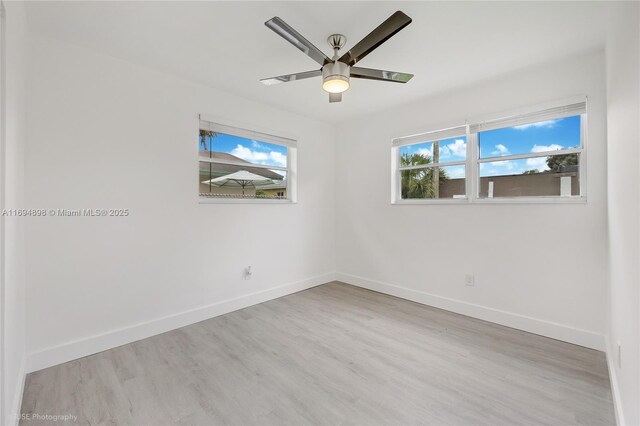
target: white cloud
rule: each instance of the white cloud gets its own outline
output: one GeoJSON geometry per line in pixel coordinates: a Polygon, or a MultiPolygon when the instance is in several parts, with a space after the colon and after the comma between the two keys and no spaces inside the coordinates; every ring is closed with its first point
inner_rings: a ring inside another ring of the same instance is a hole
{"type": "Polygon", "coordinates": [[[421,155],[431,157],[429,158],[433,159],[433,152],[432,148],[431,150],[427,148],[421,148],[417,150],[416,153],[421,155]]]}
{"type": "Polygon", "coordinates": [[[490,166],[490,163],[483,163],[483,167],[481,167],[481,177],[488,177],[493,176],[500,175],[503,173],[502,172],[493,167],[490,166]]]}
{"type": "Polygon", "coordinates": [[[490,162],[491,165],[497,167],[503,168],[509,171],[513,170],[516,166],[512,161],[506,160],[508,161],[500,161],[490,162]]]}
{"type": "MultiPolygon", "coordinates": [[[[526,160],[526,164],[530,167],[542,172],[550,169],[549,168],[546,163],[547,157],[538,157],[536,158],[530,158],[526,160]]],[[[548,145],[534,145],[530,152],[535,153],[560,150],[564,148],[562,145],[556,144],[552,144],[548,145]]]]}
{"type": "Polygon", "coordinates": [[[559,120],[547,120],[545,121],[544,121],[516,126],[512,128],[519,130],[525,130],[531,128],[553,128],[559,120]]]}
{"type": "Polygon", "coordinates": [[[252,147],[256,149],[260,149],[263,150],[268,149],[266,146],[259,142],[255,140],[251,140],[252,146],[252,147]]]}
{"type": "Polygon", "coordinates": [[[286,166],[286,156],[278,151],[261,152],[255,151],[240,144],[239,144],[229,153],[237,157],[255,164],[260,164],[282,166],[282,167],[286,166]]]}
{"type": "Polygon", "coordinates": [[[538,157],[536,158],[530,158],[526,160],[526,165],[541,172],[545,171],[549,169],[546,163],[546,157],[538,157]]]}
{"type": "Polygon", "coordinates": [[[498,144],[494,146],[496,149],[491,153],[494,155],[506,155],[510,154],[510,152],[506,146],[502,144],[498,144]]]}
{"type": "Polygon", "coordinates": [[[456,178],[460,178],[464,177],[465,171],[464,167],[453,167],[451,168],[446,170],[447,174],[448,174],[449,178],[455,179],[456,178]]]}
{"type": "Polygon", "coordinates": [[[454,142],[447,145],[446,146],[446,147],[450,153],[451,152],[454,156],[462,157],[466,157],[466,144],[464,140],[462,139],[456,139],[454,142]]]}
{"type": "Polygon", "coordinates": [[[537,153],[539,152],[554,151],[563,149],[563,146],[556,144],[546,145],[534,145],[532,149],[531,148],[531,152],[537,153]]]}

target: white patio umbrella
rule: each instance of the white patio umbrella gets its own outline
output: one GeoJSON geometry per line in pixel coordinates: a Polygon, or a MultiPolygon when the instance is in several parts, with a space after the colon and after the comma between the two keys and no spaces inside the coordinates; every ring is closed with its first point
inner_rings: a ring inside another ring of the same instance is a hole
{"type": "Polygon", "coordinates": [[[275,182],[268,178],[243,170],[239,171],[202,182],[202,183],[220,187],[229,187],[242,188],[243,195],[246,187],[252,187],[256,188],[258,186],[272,184],[275,182]]]}

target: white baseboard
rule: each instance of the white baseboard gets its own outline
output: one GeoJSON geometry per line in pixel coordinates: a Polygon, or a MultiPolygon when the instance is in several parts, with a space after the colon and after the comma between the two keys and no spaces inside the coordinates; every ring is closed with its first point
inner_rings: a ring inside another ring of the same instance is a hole
{"type": "Polygon", "coordinates": [[[615,365],[616,356],[614,347],[611,344],[609,336],[607,334],[606,341],[606,357],[609,375],[615,414],[616,418],[616,424],[619,426],[625,426],[626,424],[622,407],[622,403],[620,395],[620,391],[618,383],[617,372],[615,365]]]}
{"type": "Polygon", "coordinates": [[[66,362],[103,351],[185,326],[257,304],[326,283],[335,280],[335,273],[327,273],[304,280],[279,286],[265,290],[222,301],[216,303],[145,322],[91,336],[29,353],[27,357],[27,371],[31,372],[66,362]]]}
{"type": "Polygon", "coordinates": [[[466,302],[344,273],[327,273],[304,280],[241,296],[168,316],[72,341],[27,354],[26,371],[31,372],[76,359],[162,333],[270,300],[335,280],[461,314],[506,326],[602,351],[606,350],[604,336],[588,331],[556,323],[466,302]]]}
{"type": "Polygon", "coordinates": [[[23,358],[19,370],[18,375],[19,379],[14,392],[13,403],[10,409],[10,412],[5,414],[9,417],[8,418],[6,424],[14,426],[18,426],[19,422],[19,415],[21,411],[22,402],[22,398],[24,393],[24,388],[26,372],[26,358],[23,358]]]}
{"type": "Polygon", "coordinates": [[[336,280],[364,288],[449,311],[528,332],[594,349],[604,351],[605,347],[604,336],[593,332],[510,312],[436,295],[421,291],[339,272],[336,275],[336,280]]]}

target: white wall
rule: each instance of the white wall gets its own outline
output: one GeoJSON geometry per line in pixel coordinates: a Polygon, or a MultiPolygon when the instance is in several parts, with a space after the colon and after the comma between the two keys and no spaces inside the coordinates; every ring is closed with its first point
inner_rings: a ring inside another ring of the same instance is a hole
{"type": "Polygon", "coordinates": [[[608,34],[606,62],[607,82],[608,195],[609,203],[608,214],[610,258],[610,291],[608,352],[620,424],[640,425],[640,269],[640,172],[639,167],[640,155],[639,106],[640,92],[639,41],[640,9],[637,2],[611,5],[610,26],[608,34]],[[618,342],[622,348],[622,365],[618,361],[618,342]]]}
{"type": "MultiPolygon", "coordinates": [[[[6,2],[6,94],[5,100],[6,126],[4,130],[5,140],[5,153],[1,154],[3,174],[1,178],[4,195],[4,207],[8,209],[23,207],[24,181],[24,147],[26,143],[26,83],[28,40],[24,4],[17,2],[6,2]]],[[[25,275],[24,246],[24,220],[14,217],[5,217],[4,233],[2,237],[4,245],[2,278],[4,287],[2,300],[3,310],[4,343],[3,354],[4,370],[2,400],[3,413],[0,418],[2,424],[10,424],[15,422],[22,394],[25,370],[25,275]]]]}
{"type": "Polygon", "coordinates": [[[342,126],[337,133],[337,277],[345,281],[496,322],[604,350],[606,281],[607,277],[606,216],[606,138],[604,68],[602,52],[595,52],[510,75],[385,112],[342,126]],[[412,134],[439,124],[461,124],[468,117],[507,111],[582,94],[589,95],[588,142],[588,204],[390,205],[390,150],[392,137],[412,134]],[[476,273],[476,287],[465,286],[464,275],[468,272],[476,273]]]}
{"type": "Polygon", "coordinates": [[[257,302],[331,280],[335,271],[334,244],[334,132],[333,127],[87,50],[34,35],[30,71],[26,192],[28,205],[35,208],[129,208],[132,214],[126,218],[36,218],[28,222],[28,332],[29,370],[38,369],[257,302]],[[222,117],[251,126],[298,137],[298,203],[293,205],[257,204],[198,205],[198,113],[222,117]],[[241,279],[244,266],[253,265],[254,277],[249,282],[241,279]]]}

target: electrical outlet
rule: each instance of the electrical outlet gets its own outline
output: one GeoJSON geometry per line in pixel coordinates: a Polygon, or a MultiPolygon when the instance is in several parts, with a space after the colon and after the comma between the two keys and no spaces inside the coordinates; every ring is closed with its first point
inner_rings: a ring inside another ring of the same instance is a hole
{"type": "Polygon", "coordinates": [[[617,342],[617,359],[618,367],[621,368],[622,368],[622,350],[621,343],[619,342],[617,342]]]}
{"type": "Polygon", "coordinates": [[[246,280],[250,280],[252,277],[253,272],[251,266],[249,266],[245,268],[244,273],[244,279],[246,280]]]}
{"type": "Polygon", "coordinates": [[[475,278],[473,273],[469,274],[466,274],[465,277],[465,284],[468,286],[475,286],[475,278]]]}

